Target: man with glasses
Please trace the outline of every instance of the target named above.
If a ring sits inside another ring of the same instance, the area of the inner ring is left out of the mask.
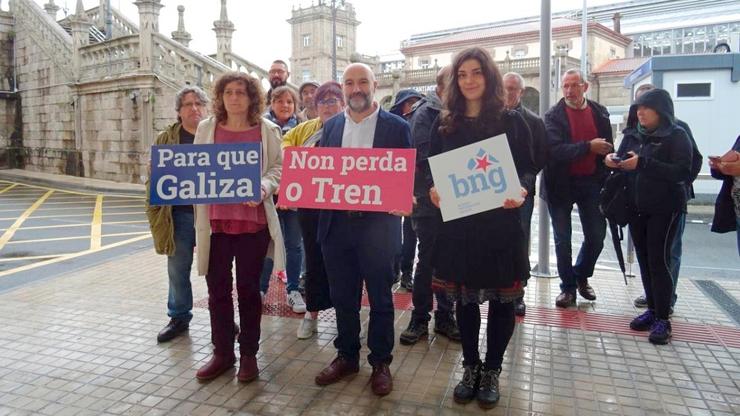
[[[570,69],[564,73],[561,82],[564,97],[544,115],[549,145],[549,160],[544,172],[545,198],[548,202],[549,211],[552,221],[558,272],[561,280],[561,292],[556,299],[556,307],[565,308],[576,305],[576,289],[583,298],[592,301],[596,299],[595,290],[588,284],[588,278],[592,276],[596,262],[602,250],[606,231],[606,221],[598,207],[599,194],[607,173],[603,161],[605,155],[613,151],[612,130],[608,112],[605,107],[585,97],[589,85],[580,70]],[[571,236],[572,232],[571,217],[573,204],[577,205],[584,239],[575,263],[572,263]]]
[[[195,240],[193,205],[161,206],[150,206],[147,198],[147,214],[156,252],[168,256],[168,266],[169,288],[167,309],[170,322],[158,333],[157,342],[167,342],[188,330],[192,314],[193,297],[190,276]],[[155,142],[156,145],[169,145],[192,144],[198,124],[207,114],[206,105],[209,101],[205,92],[196,86],[188,86],[181,89],[176,95],[175,109],[178,115],[177,122],[159,134]]]
[[[287,81],[290,75],[287,64],[281,60],[274,60],[268,72],[270,85],[271,87],[268,91],[266,97],[266,103],[271,103],[271,94],[274,89],[281,86],[287,85]]]

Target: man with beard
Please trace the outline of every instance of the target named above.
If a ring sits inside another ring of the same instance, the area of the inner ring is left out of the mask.
[[[268,91],[266,97],[266,103],[271,103],[271,96],[272,90],[278,87],[286,85],[289,77],[290,73],[288,69],[288,65],[282,60],[274,60],[268,72],[270,85],[271,87]]]
[[[317,239],[321,245],[330,289],[330,297],[335,309],[338,334],[334,342],[339,354],[315,379],[316,385],[329,385],[359,371],[360,340],[360,295],[364,281],[370,303],[370,318],[367,342],[370,352],[368,360],[373,369],[370,379],[372,391],[379,396],[390,394],[393,387],[390,366],[394,341],[394,308],[391,288],[394,278],[393,261],[400,247],[400,216],[410,214],[401,212],[382,213],[378,212],[322,210],[320,214]],[[362,148],[410,148],[410,131],[408,123],[401,118],[385,111],[372,99],[378,84],[371,69],[366,64],[354,63],[346,68],[343,75],[343,91],[348,109],[325,122],[321,147]]]
[[[545,167],[548,147],[545,125],[539,116],[522,105],[521,99],[525,88],[524,80],[520,74],[511,71],[503,76],[503,82],[506,100],[506,108],[517,112],[521,114],[530,130],[532,141],[529,145],[532,155],[532,160],[537,173]],[[534,206],[535,186],[533,182],[527,192],[524,204],[520,207],[521,221],[525,233],[527,252],[529,252],[529,245],[531,234],[531,220]],[[522,297],[515,300],[515,315],[520,316],[525,316],[526,306]]]

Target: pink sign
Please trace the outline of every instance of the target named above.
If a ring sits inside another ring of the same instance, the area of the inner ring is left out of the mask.
[[[287,147],[284,151],[283,165],[278,204],[284,207],[386,212],[394,211],[411,212],[413,202],[413,185],[416,149],[335,148]]]

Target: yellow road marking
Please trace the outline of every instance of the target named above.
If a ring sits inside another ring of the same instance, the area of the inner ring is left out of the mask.
[[[54,254],[34,256],[19,257],[5,258],[1,258],[0,263],[7,262],[11,262],[29,260],[45,259],[63,256],[70,255],[67,253],[62,253],[58,254]]]
[[[11,241],[6,244],[11,245],[18,244],[35,243],[57,241],[67,241],[72,240],[87,239],[91,237],[87,235],[77,236],[61,237],[42,239],[21,240]],[[117,233],[102,235],[101,237],[114,237],[125,236],[138,235],[149,234],[149,231],[143,231],[139,232],[135,232]]]
[[[97,198],[92,221],[90,239],[90,249],[98,249],[101,247],[102,219],[103,195],[98,195]]]
[[[19,272],[33,269],[39,267],[64,261],[101,251],[118,247],[134,242],[143,240],[152,237],[149,235],[145,235],[104,246],[95,250],[88,250],[43,261],[0,272],[0,277],[2,277]]]
[[[73,214],[53,215],[35,216],[31,219],[59,218],[78,217],[88,217],[92,214]],[[106,214],[106,216],[131,215],[138,214],[143,216],[143,211],[136,211],[132,212],[112,213]],[[17,217],[9,217],[7,218],[0,218],[0,220],[11,220]]]
[[[2,236],[0,236],[0,250],[8,243],[16,231],[27,218],[50,196],[55,192],[53,190],[49,190],[30,207],[20,216],[16,220],[13,225],[6,229]]]
[[[1,190],[0,189],[0,194],[4,193],[9,190],[14,188],[18,185],[14,183],[9,186]]]
[[[87,223],[79,223],[75,224],[65,224],[45,226],[20,227],[19,230],[33,230],[42,229],[63,228],[82,227],[86,227],[90,225]],[[128,224],[147,223],[147,220],[141,220],[137,221],[127,221],[109,222],[105,222],[101,225],[123,225]],[[5,231],[5,229],[0,229],[0,232]]]

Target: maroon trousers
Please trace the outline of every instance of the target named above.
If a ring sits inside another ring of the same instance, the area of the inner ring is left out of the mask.
[[[234,312],[232,294],[232,262],[236,259],[236,283],[240,323],[239,343],[241,356],[255,356],[259,348],[260,328],[262,305],[259,289],[259,280],[263,262],[270,239],[268,230],[264,229],[256,233],[233,234],[213,233],[210,239],[210,246],[208,272],[206,276],[209,298],[209,307],[214,355],[230,357],[234,355]]]

